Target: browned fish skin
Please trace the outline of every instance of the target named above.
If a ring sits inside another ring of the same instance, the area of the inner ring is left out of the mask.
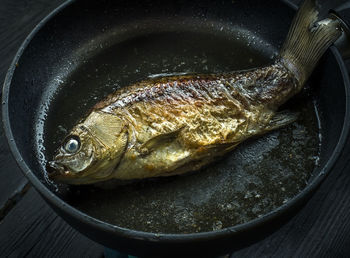
[[[75,184],[84,184],[107,180],[112,178],[121,179],[135,179],[180,174],[198,169],[234,148],[238,144],[251,136],[261,134],[289,123],[294,119],[287,116],[280,121],[273,120],[277,108],[299,90],[301,86],[290,71],[283,64],[281,60],[274,64],[258,69],[215,75],[191,75],[168,77],[144,81],[121,89],[110,95],[105,101],[98,103],[84,120],[71,130],[71,137],[80,137],[84,149],[72,155],[63,150],[55,158],[57,164],[63,164],[61,171],[65,170],[55,178]],[[78,167],[73,171],[65,171],[66,165]]]
[[[115,115],[123,120],[128,129],[128,145],[114,178],[127,179],[169,175],[182,173],[199,168],[208,163],[214,158],[228,151],[250,136],[263,133],[269,130],[268,125],[277,108],[298,90],[299,86],[298,82],[280,61],[272,65],[260,69],[217,75],[190,75],[160,78],[155,80],[144,81],[138,84],[120,89],[106,99],[95,106],[94,111]],[[159,147],[168,135],[172,135],[172,140],[163,147]],[[171,155],[166,154],[169,148],[173,149]],[[134,159],[138,166],[133,164]]]
[[[269,66],[263,68],[224,74],[207,74],[176,76],[166,77],[141,82],[135,85],[123,88],[110,95],[103,101],[95,105],[94,109],[104,109],[104,111],[110,111],[118,107],[126,107],[133,103],[140,102],[164,101],[164,103],[184,102],[193,103],[199,101],[210,101],[237,98],[246,106],[258,102],[265,105],[278,106],[296,92],[297,88],[297,81],[288,69],[282,65],[282,62],[277,62],[273,65]]]
[[[192,146],[225,143],[235,141],[238,136],[236,132],[247,128],[248,124],[261,121],[261,126],[268,122],[265,116],[270,114],[298,90],[298,83],[288,70],[281,63],[277,63],[260,69],[219,75],[191,75],[175,77],[168,77],[155,80],[145,81],[133,86],[124,88],[109,96],[107,100],[96,105],[94,109],[125,117],[128,123],[132,125],[138,133],[142,133],[142,127],[147,127],[146,131],[152,131],[147,138],[151,138],[159,134],[169,133],[185,127],[191,127],[184,130],[182,140]],[[142,144],[146,139],[141,137],[138,141]],[[237,128],[232,129],[233,124],[237,124]],[[256,115],[251,113],[260,110]],[[224,125],[230,130],[225,130]]]

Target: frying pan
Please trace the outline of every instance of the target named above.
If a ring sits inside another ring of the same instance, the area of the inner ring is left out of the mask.
[[[3,90],[3,119],[5,131],[13,155],[26,176],[52,208],[72,226],[92,239],[108,247],[139,256],[199,255],[203,257],[221,254],[243,247],[271,233],[298,211],[331,170],[343,147],[350,126],[349,79],[341,54],[334,46],[326,52],[310,79],[306,90],[287,104],[288,108],[302,111],[299,121],[289,127],[246,143],[230,154],[203,171],[185,176],[137,182],[130,185],[121,185],[113,190],[100,190],[94,187],[70,187],[53,183],[47,179],[44,169],[45,161],[50,158],[69,128],[100,99],[117,88],[155,75],[187,72],[221,72],[259,66],[271,62],[284,40],[296,7],[284,1],[190,1],[88,1],[69,1],[58,8],[42,21],[27,38],[16,55],[6,77]]]

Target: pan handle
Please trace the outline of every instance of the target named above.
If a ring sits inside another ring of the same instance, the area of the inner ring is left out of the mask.
[[[331,9],[329,12],[330,16],[337,19],[341,22],[341,24],[343,31],[342,36],[333,44],[337,47],[341,54],[344,59],[350,59],[350,1],[347,1],[347,2],[334,9]]]

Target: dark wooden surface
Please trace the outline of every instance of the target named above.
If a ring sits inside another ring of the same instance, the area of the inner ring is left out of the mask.
[[[90,240],[73,229],[54,213],[28,183],[17,167],[9,151],[1,127],[0,132],[0,257],[102,257],[104,248]],[[339,161],[331,174],[304,208],[290,221],[279,230],[267,238],[251,246],[235,252],[231,257],[350,257],[350,139],[345,148]],[[60,0],[0,0],[0,82],[2,83],[11,61],[19,46],[26,36],[43,17],[64,1]]]

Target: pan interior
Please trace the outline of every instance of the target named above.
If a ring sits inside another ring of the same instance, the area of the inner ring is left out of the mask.
[[[61,186],[47,180],[47,184],[68,203],[87,214],[106,222],[127,228],[156,233],[183,233],[213,231],[249,221],[270,212],[289,200],[304,188],[317,163],[320,143],[316,107],[309,91],[305,91],[287,103],[288,108],[300,112],[300,119],[289,126],[258,138],[249,140],[230,153],[204,169],[187,175],[145,180],[124,185],[120,184],[114,189],[105,190],[94,186]],[[119,88],[143,79],[161,74],[192,73],[215,73],[255,67],[271,63],[276,51],[274,47],[252,32],[235,27],[226,28],[219,26],[204,26],[202,30],[195,26],[182,27],[175,24],[172,31],[146,31],[135,33],[119,42],[111,44],[112,38],[105,37],[106,42],[97,42],[101,47],[88,55],[71,70],[52,81],[56,90],[47,93],[37,118],[36,134],[37,152],[43,166],[47,160],[51,159],[54,152],[70,129],[97,102],[105,96]]]

